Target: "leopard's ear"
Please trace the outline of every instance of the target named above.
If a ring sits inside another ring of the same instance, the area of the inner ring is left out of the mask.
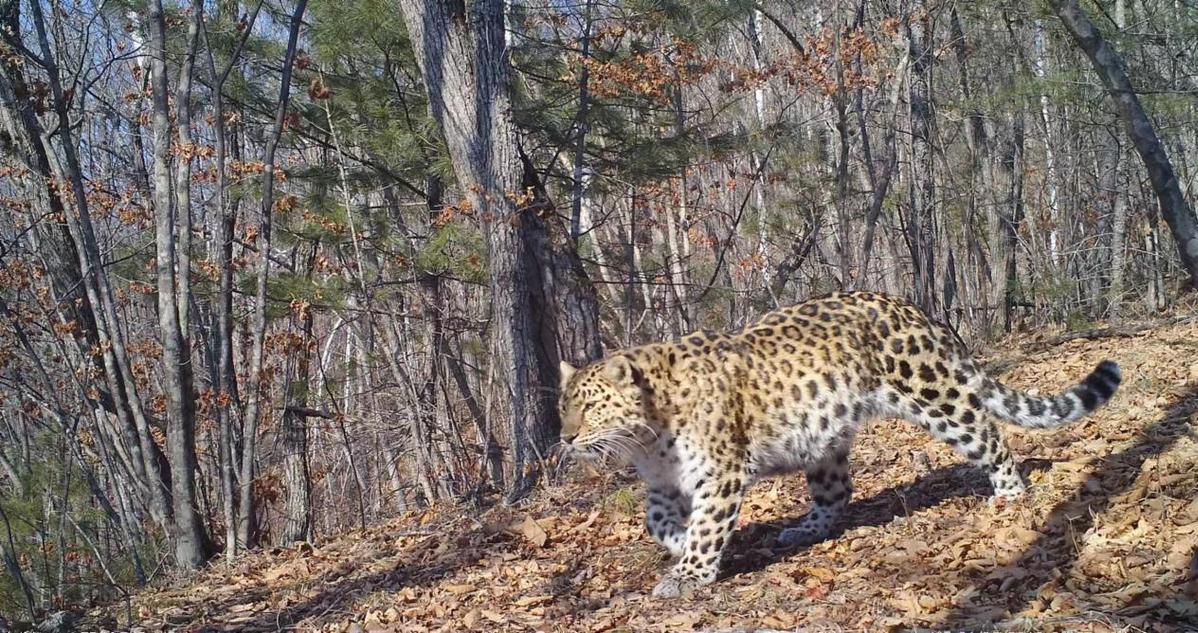
[[[560,384],[563,388],[567,385],[571,377],[577,372],[577,368],[576,368],[566,361],[562,360],[559,365]]]
[[[633,386],[636,381],[634,368],[627,357],[616,355],[604,362],[604,376],[610,381],[618,386]]]

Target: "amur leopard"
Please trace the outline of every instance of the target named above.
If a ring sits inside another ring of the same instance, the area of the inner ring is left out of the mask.
[[[646,524],[649,534],[679,560],[653,590],[653,596],[672,597],[714,581],[747,488],[759,478],[803,469],[812,499],[810,512],[778,538],[784,546],[810,544],[825,539],[852,495],[848,458],[855,431],[868,419],[893,416],[907,419],[944,441],[988,473],[997,497],[1013,497],[1025,487],[994,418],[1029,428],[1053,428],[1082,417],[1109,400],[1121,382],[1120,368],[1115,362],[1104,361],[1080,383],[1055,396],[1037,397],[1010,389],[985,374],[953,333],[906,300],[870,292],[830,294],[773,312],[732,334],[699,331],[674,341],[625,349],[581,369],[562,363],[560,403],[563,442],[586,457],[617,459],[634,465],[648,486]]]

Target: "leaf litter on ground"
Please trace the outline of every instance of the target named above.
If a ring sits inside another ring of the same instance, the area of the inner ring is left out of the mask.
[[[1104,357],[1122,364],[1125,382],[1115,400],[1089,418],[1052,432],[1005,428],[1029,485],[1028,496],[993,504],[985,477],[946,446],[913,426],[887,419],[863,429],[852,456],[855,495],[837,536],[807,548],[787,550],[777,546],[776,535],[802,515],[808,501],[801,474],[763,482],[750,493],[720,581],[681,601],[652,601],[647,593],[670,562],[644,532],[639,506],[644,487],[627,474],[576,470],[566,482],[547,487],[521,507],[495,506],[476,515],[461,506],[445,505],[405,515],[321,542],[248,555],[231,565],[217,564],[193,577],[133,597],[134,622],[127,622],[123,605],[94,611],[94,621],[184,631],[716,631],[810,631],[968,629],[1062,631],[1192,631],[1198,620],[1198,449],[1193,431],[1198,404],[1197,324],[1191,319],[1116,339],[1075,339],[1048,347],[1014,339],[985,361],[1010,385],[1049,394],[1073,384]]]

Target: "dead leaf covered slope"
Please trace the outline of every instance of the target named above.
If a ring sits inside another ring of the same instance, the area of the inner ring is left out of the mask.
[[[473,516],[461,507],[443,507],[394,519],[320,544],[247,557],[231,567],[215,566],[184,585],[145,592],[133,600],[134,618],[144,627],[188,630],[439,631],[667,631],[748,628],[839,630],[981,627],[1017,630],[1195,630],[1198,553],[1198,447],[1193,433],[1198,394],[1198,324],[1187,321],[1117,339],[1073,340],[1042,350],[1014,343],[990,362],[1008,385],[1047,393],[1071,385],[1105,357],[1122,364],[1125,384],[1110,405],[1076,424],[1050,432],[1006,428],[1032,492],[1018,501],[992,505],[985,476],[914,426],[894,421],[877,422],[862,433],[852,459],[856,493],[838,536],[807,549],[781,550],[775,543],[778,532],[803,514],[807,501],[802,475],[763,482],[752,491],[720,582],[680,601],[652,601],[646,595],[668,561],[641,528],[642,487],[625,476],[578,475],[573,482],[541,491],[525,508],[493,508]]]

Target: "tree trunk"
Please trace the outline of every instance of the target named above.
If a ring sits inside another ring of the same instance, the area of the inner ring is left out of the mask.
[[[280,544],[309,540],[312,534],[311,492],[312,486],[309,466],[307,416],[304,412],[307,408],[311,358],[315,342],[313,338],[313,310],[306,307],[299,316],[301,322],[303,347],[298,351],[294,374],[286,387],[287,393],[280,431],[283,454],[283,471],[286,491],[283,527],[280,536]],[[309,280],[319,245],[313,244],[307,268]]]
[[[164,379],[163,389],[168,400],[167,441],[171,473],[174,522],[172,526],[176,564],[185,569],[197,569],[208,557],[210,548],[200,512],[196,506],[195,475],[197,464],[194,442],[195,415],[189,339],[183,328],[180,306],[186,309],[190,300],[184,293],[186,285],[175,280],[189,275],[184,259],[179,256],[175,223],[172,210],[170,156],[171,140],[168,88],[166,74],[166,47],[165,18],[161,0],[156,0],[151,6],[149,21],[151,41],[152,124],[154,135],[153,162],[153,186],[156,236],[156,266],[158,310]],[[192,6],[196,12],[189,36],[189,52],[186,64],[193,64],[198,31],[199,6]],[[187,84],[181,86],[176,99],[189,100],[191,69],[184,69]],[[188,194],[179,193],[178,202],[189,203]],[[173,209],[181,216],[190,214],[189,208]],[[190,185],[188,177],[179,184],[185,189]],[[190,115],[185,115],[181,125],[187,124]],[[188,109],[187,104],[180,104],[181,112]]]
[[[1122,121],[1147,171],[1163,217],[1168,225],[1178,248],[1182,263],[1189,276],[1188,286],[1192,289],[1198,289],[1198,221],[1183,194],[1169,158],[1126,73],[1121,58],[1080,8],[1075,0],[1052,0],[1052,6],[1069,33],[1088,58],[1114,101]]]
[[[1119,166],[1121,162],[1116,158],[1115,181],[1112,193],[1114,197],[1113,202],[1110,243],[1110,281],[1107,297],[1110,319],[1115,322],[1119,321],[1122,310],[1126,261],[1127,195],[1120,190],[1123,179]]]
[[[590,103],[589,80],[589,67],[583,64],[578,83],[578,108],[572,177],[571,213],[570,234],[572,241],[577,243],[582,233],[582,221],[583,199],[586,190],[585,161],[585,151],[589,120],[588,116]],[[583,19],[583,31],[580,37],[580,54],[584,61],[589,59],[591,39],[593,0],[585,0]]]
[[[1019,290],[1018,268],[1019,228],[1024,215],[1023,200],[1023,186],[1025,135],[1024,115],[1022,111],[1015,115],[1012,125],[1012,138],[1010,147],[1000,164],[1008,179],[1008,190],[1007,201],[999,215],[1001,231],[1003,281],[1001,286],[1002,292],[1002,319],[1004,331],[1011,331],[1014,310]]]
[[[514,499],[528,493],[537,480],[539,459],[560,426],[553,399],[561,338],[573,334],[566,322],[558,329],[562,303],[579,300],[576,290],[590,291],[590,306],[595,295],[579,264],[565,268],[537,265],[537,261],[555,263],[574,250],[567,231],[552,231],[558,222],[545,203],[531,205],[524,177],[528,171],[518,155],[518,141],[511,110],[511,69],[507,59],[503,1],[484,0],[468,3],[444,3],[431,0],[401,0],[400,6],[428,92],[430,113],[443,132],[458,181],[486,234],[492,302],[493,352],[507,377],[504,400],[513,445]],[[594,332],[578,346],[588,351],[598,347],[597,310],[580,314],[586,332]],[[549,246],[548,252],[529,253],[531,245]],[[546,295],[547,283],[557,284],[553,297]],[[545,271],[561,277],[545,278]]]
[[[308,0],[298,0],[290,21],[288,41],[281,74],[279,95],[272,132],[267,141],[262,178],[263,189],[258,244],[259,261],[256,279],[253,320],[251,327],[251,339],[250,362],[245,411],[243,418],[244,428],[241,461],[237,539],[247,548],[254,546],[252,529],[254,506],[253,491],[258,421],[261,406],[263,355],[266,324],[266,294],[270,265],[271,233],[272,226],[275,156],[289,105],[290,87],[299,31]]]
[[[868,274],[877,225],[897,166],[898,154],[896,144],[897,113],[900,94],[901,82],[895,81],[889,96],[889,102],[894,113],[883,139],[884,152],[880,171],[875,167],[868,132],[863,103],[864,97],[863,90],[859,89],[856,101],[856,110],[863,151],[866,159],[869,179],[872,189],[872,193],[866,215],[860,255],[860,275],[863,280]],[[906,73],[910,58],[909,48],[899,62],[896,74],[900,76]]]
[[[909,91],[912,144],[910,192],[911,208],[908,230],[908,241],[915,273],[914,292],[916,302],[929,314],[936,314],[935,277],[935,231],[934,222],[935,184],[934,172],[935,156],[932,145],[931,81],[932,29],[927,11],[923,11],[923,16],[908,21],[907,32],[911,62],[910,86]]]
[[[1054,137],[1050,112],[1050,104],[1048,95],[1045,88],[1039,95],[1040,108],[1039,112],[1044,134],[1045,182],[1047,189],[1047,204],[1050,222],[1048,247],[1053,276],[1060,274],[1061,260],[1060,229],[1061,221],[1059,208],[1058,173],[1055,149],[1058,142]],[[1033,26],[1033,50],[1034,58],[1032,67],[1036,77],[1044,85],[1048,72],[1048,61],[1047,38],[1042,20],[1035,20]]]
[[[238,520],[237,495],[235,490],[237,465],[233,439],[234,408],[240,403],[233,353],[233,247],[237,206],[240,196],[231,204],[228,198],[227,168],[229,135],[224,108],[223,86],[238,60],[262,6],[261,0],[255,6],[236,46],[222,70],[217,70],[214,51],[205,27],[206,58],[212,82],[211,90],[215,115],[213,119],[215,148],[216,198],[218,211],[216,240],[219,282],[216,334],[217,362],[212,382],[217,394],[219,473],[222,505],[225,516],[224,553],[226,561],[232,562],[237,550]]]

